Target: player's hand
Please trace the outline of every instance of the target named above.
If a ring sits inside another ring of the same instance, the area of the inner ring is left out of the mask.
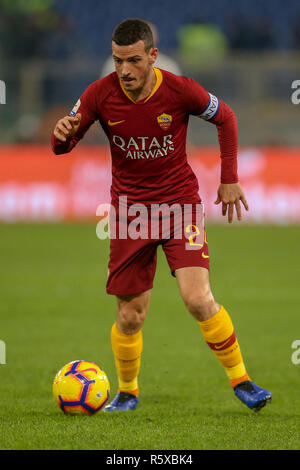
[[[234,207],[236,210],[237,218],[239,221],[242,219],[242,215],[241,202],[246,210],[248,211],[249,207],[245,197],[242,189],[239,183],[235,183],[231,184],[220,184],[217,194],[217,198],[215,204],[222,202],[222,215],[225,216],[227,212],[228,216],[228,222],[231,223],[233,219]]]
[[[53,131],[56,138],[62,142],[66,142],[68,138],[73,136],[77,131],[80,125],[81,118],[81,114],[79,113],[74,116],[66,116],[58,121]]]

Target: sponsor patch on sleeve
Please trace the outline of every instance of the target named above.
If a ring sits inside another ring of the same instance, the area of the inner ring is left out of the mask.
[[[203,113],[198,116],[199,117],[205,120],[209,120],[213,118],[217,114],[219,107],[219,102],[218,98],[210,93],[208,93],[210,99],[208,104],[206,108]]]
[[[75,116],[81,104],[81,100],[79,98],[72,110],[69,114],[71,116]]]

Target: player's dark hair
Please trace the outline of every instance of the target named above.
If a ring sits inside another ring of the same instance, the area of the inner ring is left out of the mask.
[[[129,18],[120,23],[115,29],[113,33],[112,39],[118,46],[129,45],[134,44],[140,40],[144,41],[145,51],[148,52],[154,45],[153,36],[152,31],[148,23],[140,19],[133,19]]]

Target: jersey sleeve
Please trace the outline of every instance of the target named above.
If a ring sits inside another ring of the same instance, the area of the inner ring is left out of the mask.
[[[238,182],[237,162],[238,142],[238,130],[236,116],[232,109],[224,102],[212,94],[205,90],[202,86],[192,79],[186,78],[187,82],[185,88],[187,110],[188,114],[193,115],[216,125],[218,134],[218,139],[220,147],[221,167],[221,183],[229,184]]]
[[[69,114],[69,116],[74,116],[78,113],[82,114],[79,128],[76,134],[65,141],[67,142],[62,142],[56,138],[53,131],[51,137],[51,145],[54,153],[58,155],[70,152],[77,144],[83,137],[92,124],[94,123],[98,116],[96,105],[97,87],[97,82],[94,82],[87,88],[78,100]]]

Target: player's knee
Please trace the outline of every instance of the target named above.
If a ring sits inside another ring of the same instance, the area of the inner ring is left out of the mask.
[[[143,307],[127,305],[123,305],[118,311],[117,320],[118,326],[121,332],[125,334],[133,334],[138,332],[142,327],[147,313]]]
[[[186,295],[184,299],[184,302],[188,310],[198,321],[202,321],[207,319],[211,317],[216,311],[216,304],[211,291],[209,287],[205,289],[200,289],[196,292],[191,292]]]

